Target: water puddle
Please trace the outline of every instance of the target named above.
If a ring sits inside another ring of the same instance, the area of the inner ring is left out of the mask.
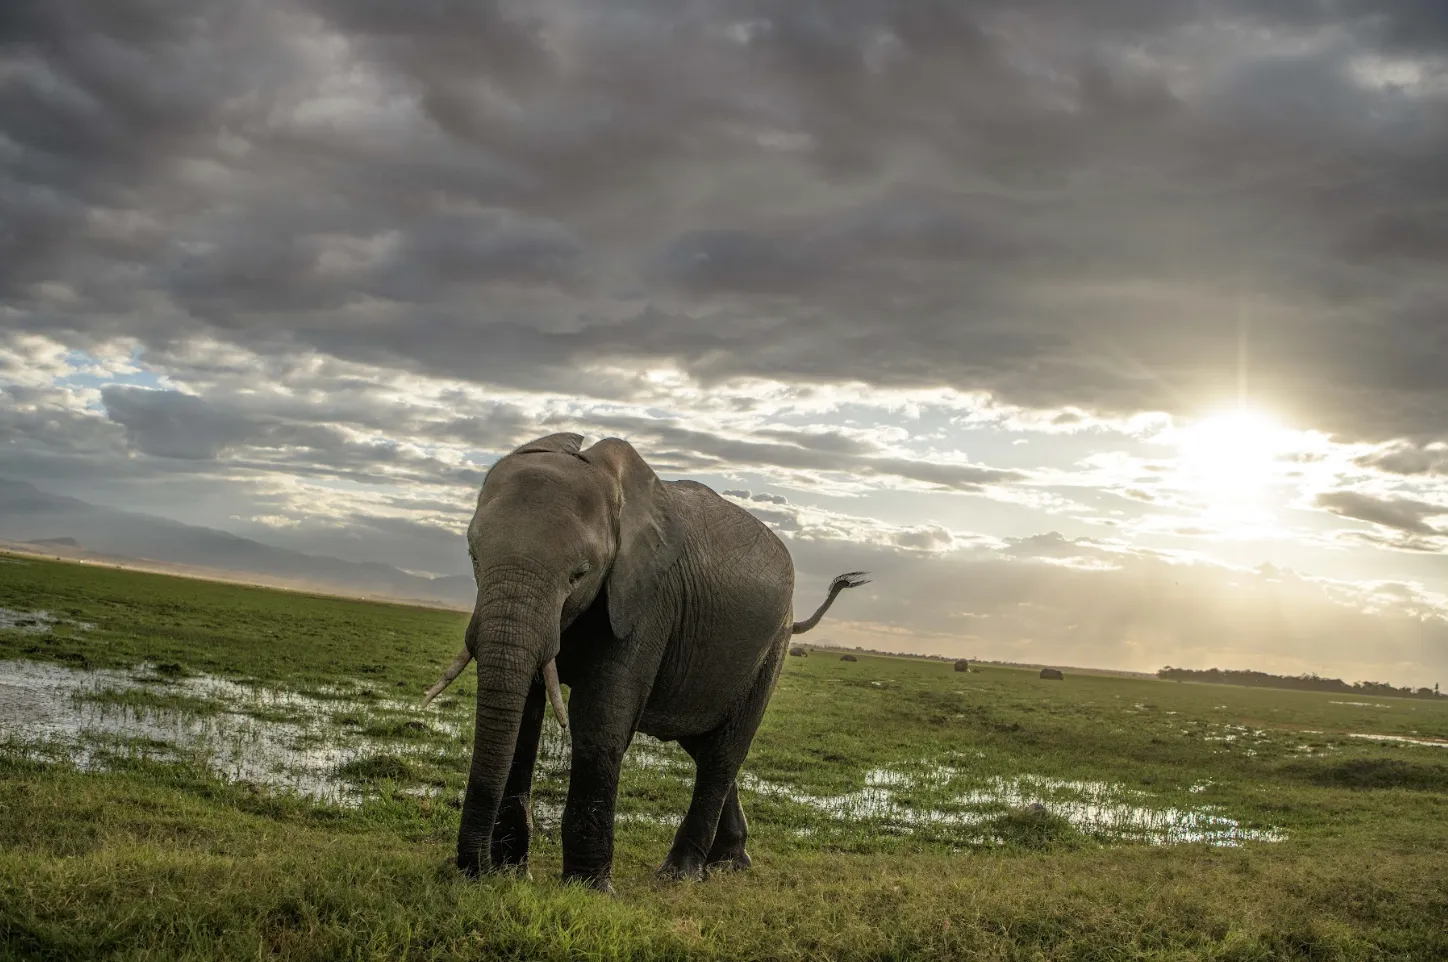
[[[8,629],[37,634],[49,634],[57,624],[70,625],[82,631],[92,630],[95,626],[91,623],[58,617],[45,610],[23,611],[0,607],[0,630]]]
[[[992,823],[1004,813],[1028,811],[1050,813],[1064,819],[1080,832],[1101,840],[1163,845],[1200,842],[1215,846],[1237,846],[1249,841],[1278,842],[1287,838],[1280,830],[1247,828],[1208,805],[1186,808],[1152,806],[1146,793],[1105,782],[1054,779],[1036,774],[978,779],[949,766],[923,764],[912,771],[877,769],[867,773],[863,789],[839,795],[814,795],[746,773],[741,776],[741,788],[761,796],[781,798],[807,807],[849,826],[865,825],[894,834],[912,834],[922,830],[949,830],[943,833],[965,843],[999,844],[1001,840],[993,834]],[[1210,783],[1200,783],[1189,790],[1203,792]],[[933,804],[921,805],[922,798],[929,798]]]
[[[396,721],[394,713],[416,712],[412,705],[381,698],[349,700],[340,688],[322,698],[206,675],[172,678],[148,665],[135,672],[70,669],[36,661],[0,661],[0,744],[88,769],[105,768],[120,757],[200,761],[222,778],[297,793],[316,800],[355,805],[368,794],[338,771],[384,749],[390,756],[426,759],[439,755],[437,747],[396,745],[359,734],[385,717],[406,734],[433,732],[455,736],[456,729],[433,717],[416,723]],[[355,724],[339,724],[334,715],[355,720]]]
[[[1387,704],[1356,701],[1330,701],[1329,703],[1335,705],[1358,707],[1366,707],[1382,709],[1389,709],[1393,706]]]
[[[1448,740],[1437,740],[1422,738],[1413,738],[1397,735],[1357,733],[1350,733],[1347,737],[1359,739],[1420,746],[1448,748]]]
[[[377,794],[376,779],[396,778],[407,794],[459,794],[418,774],[440,766],[460,773],[471,749],[469,733],[456,719],[369,691],[365,682],[338,685],[306,694],[208,675],[181,675],[178,666],[145,665],[133,671],[81,670],[19,659],[0,662],[0,746],[86,769],[103,769],[132,757],[200,762],[221,778],[298,794],[320,802],[353,806]],[[861,789],[840,794],[816,794],[745,771],[740,781],[746,807],[765,797],[807,807],[816,817],[806,834],[867,832],[881,836],[914,835],[953,844],[1001,845],[994,823],[1003,815],[1037,812],[1056,816],[1097,840],[1163,845],[1197,842],[1220,846],[1284,840],[1281,830],[1245,827],[1211,804],[1176,805],[1157,802],[1154,795],[1106,782],[1061,780],[1038,775],[984,776],[969,753],[952,755],[964,768],[929,761],[868,771]],[[570,755],[569,735],[548,721],[541,738],[534,799],[534,821],[545,834],[559,826]],[[678,785],[685,800],[694,775],[694,764],[678,746],[638,735],[624,758],[624,778],[663,779]],[[618,823],[674,827],[684,812],[637,811],[621,799]],[[1196,801],[1213,783],[1199,781],[1184,788]]]

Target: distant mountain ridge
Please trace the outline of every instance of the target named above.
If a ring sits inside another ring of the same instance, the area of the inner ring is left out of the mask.
[[[212,569],[216,571],[278,580],[293,586],[404,601],[419,601],[469,608],[476,592],[471,578],[464,576],[425,578],[382,563],[352,561],[276,547],[218,530],[93,504],[76,498],[47,493],[28,483],[0,477],[0,538],[36,549],[50,549],[104,556],[115,561],[131,560]]]

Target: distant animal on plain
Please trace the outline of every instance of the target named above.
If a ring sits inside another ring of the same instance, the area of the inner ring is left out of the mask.
[[[1062,672],[1054,668],[1043,668],[1040,673],[1040,679],[1065,680]]]
[[[802,648],[795,647],[789,649],[789,655],[796,657],[808,657],[808,651]]]
[[[629,442],[609,437],[585,449],[580,435],[562,432],[523,444],[493,465],[485,477],[466,537],[478,592],[462,650],[422,701],[425,706],[476,659],[478,682],[473,750],[457,842],[456,865],[465,872],[526,871],[531,834],[530,793],[546,704],[571,735],[571,768],[561,827],[562,875],[611,892],[615,808],[621,760],[636,731],[680,744],[696,763],[692,800],[658,873],[672,879],[700,879],[712,868],[748,868],[747,827],[735,780],[776,685],[791,636],[813,629],[841,591],[867,583],[861,571],[834,577],[824,602],[806,621],[793,621],[794,566],[783,542],[758,518],[696,481],[662,481]],[[571,688],[566,707],[560,685]]]
[[[840,660],[846,662],[857,662],[858,660],[856,656],[848,653],[841,656]]]
[[[954,664],[954,671],[959,672],[969,672],[969,663],[967,659],[959,659]]]

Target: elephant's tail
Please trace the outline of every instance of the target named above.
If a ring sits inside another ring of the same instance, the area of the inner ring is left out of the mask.
[[[457,678],[468,664],[472,657],[471,651],[465,646],[458,654],[438,682],[427,691],[419,707],[425,707]]]
[[[830,607],[838,594],[843,590],[869,583],[869,579],[864,577],[868,572],[857,571],[839,575],[832,582],[826,599],[810,618],[804,621],[794,623],[792,627],[792,634],[798,634],[809,631],[818,623]]]

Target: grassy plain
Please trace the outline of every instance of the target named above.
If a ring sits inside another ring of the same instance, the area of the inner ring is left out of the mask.
[[[472,682],[467,674],[426,712],[410,707],[456,651],[466,616],[453,612],[330,598],[0,555],[0,609],[52,618],[0,629],[0,959],[138,958],[897,959],[1448,959],[1448,747],[1353,738],[1361,733],[1448,740],[1448,702],[1377,698],[1351,704],[1345,696],[1082,675],[1051,683],[1023,670],[987,667],[962,675],[941,662],[862,655],[850,664],[827,652],[791,659],[744,771],[754,870],[681,887],[652,878],[689,796],[687,759],[672,746],[636,742],[621,781],[614,900],[558,884],[557,811],[566,790],[567,745],[550,726],[536,791],[533,879],[461,880],[450,864],[468,753]],[[108,726],[105,738],[56,720],[57,712]]]

